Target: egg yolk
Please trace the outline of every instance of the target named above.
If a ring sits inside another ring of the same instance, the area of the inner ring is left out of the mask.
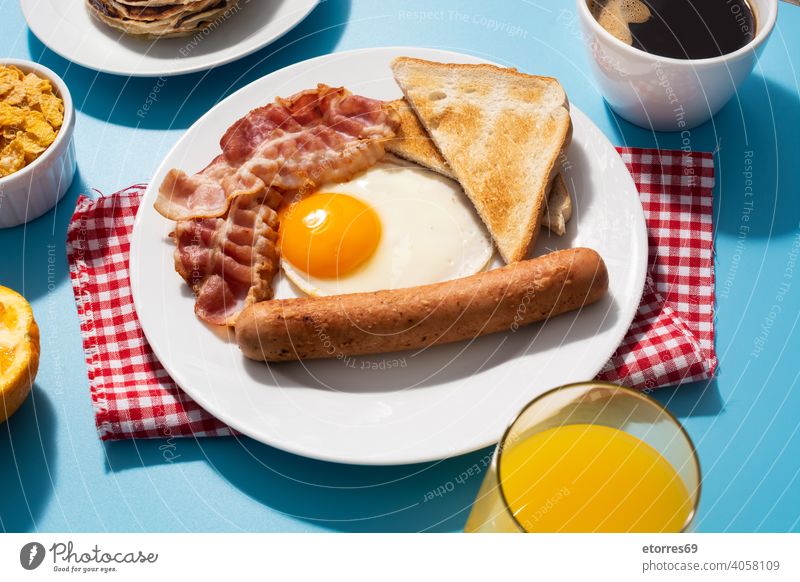
[[[353,272],[375,252],[381,237],[381,223],[375,210],[360,200],[348,194],[317,192],[287,207],[280,214],[280,245],[282,256],[294,266],[312,276],[322,278],[336,278]]]

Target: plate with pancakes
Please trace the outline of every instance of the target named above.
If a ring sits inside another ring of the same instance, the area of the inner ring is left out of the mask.
[[[279,70],[238,91],[195,122],[164,160],[142,200],[131,242],[131,283],[137,313],[150,346],[174,380],[206,410],[241,433],[287,451],[328,461],[363,464],[401,464],[427,461],[469,452],[497,442],[511,417],[528,401],[554,386],[594,378],[613,354],[632,322],[644,287],[648,250],[644,215],[633,180],[616,150],[592,122],[570,102],[558,81],[448,51],[403,47],[350,51],[316,58]]]
[[[319,4],[319,0],[279,0],[266,2],[243,0],[21,0],[20,4],[31,31],[49,48],[70,61],[98,71],[128,76],[168,76],[202,71],[234,61],[260,49],[277,39],[300,23]]]

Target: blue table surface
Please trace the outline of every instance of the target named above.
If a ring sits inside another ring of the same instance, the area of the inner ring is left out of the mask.
[[[72,91],[78,112],[75,136],[79,168],[74,184],[55,210],[26,226],[0,231],[0,283],[22,292],[32,302],[42,333],[42,362],[32,397],[0,431],[0,530],[15,531],[456,531],[462,528],[480,482],[476,477],[427,503],[424,494],[452,481],[486,454],[486,450],[425,465],[390,467],[345,466],[301,458],[244,438],[101,443],[95,430],[79,328],[64,251],[65,229],[78,195],[94,188],[107,192],[148,180],[165,154],[195,119],[225,96],[253,80],[292,63],[331,52],[371,46],[418,45],[472,53],[531,72],[558,77],[574,102],[618,145],[680,148],[681,135],[645,131],[620,120],[607,109],[593,82],[574,18],[574,0],[503,1],[327,0],[290,34],[250,57],[212,71],[167,80],[146,119],[135,115],[154,85],[153,79],[130,79],[97,73],[70,63],[50,51],[27,30],[17,0],[0,0],[0,55],[38,60],[62,75]],[[656,396],[682,420],[697,445],[704,472],[704,489],[696,527],[700,531],[800,531],[800,390],[797,385],[800,368],[800,270],[795,262],[800,241],[800,106],[796,66],[800,63],[800,8],[781,3],[777,27],[759,63],[734,100],[710,122],[690,133],[691,147],[716,153],[715,221],[719,374],[713,381],[660,390]],[[742,220],[746,210],[744,158],[752,150],[754,193],[749,223]]]

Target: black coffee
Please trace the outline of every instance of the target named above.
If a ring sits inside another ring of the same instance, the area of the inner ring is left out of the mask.
[[[756,27],[755,15],[747,0],[592,0],[592,10],[601,25],[617,37],[638,49],[661,56],[685,59],[699,59],[719,56],[733,52],[744,46],[754,38]]]

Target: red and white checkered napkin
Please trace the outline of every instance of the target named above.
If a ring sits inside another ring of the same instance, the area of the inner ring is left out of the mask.
[[[718,365],[714,349],[714,281],[712,251],[712,192],[714,181],[713,156],[709,153],[692,153],[626,148],[618,148],[640,191],[649,230],[650,244],[650,275],[637,315],[625,339],[598,378],[645,389],[710,378]],[[138,185],[96,200],[81,196],[69,227],[67,245],[71,276],[79,314],[97,426],[101,439],[231,435],[233,431],[206,412],[178,388],[156,359],[143,334],[134,310],[128,275],[129,236],[145,185]]]

